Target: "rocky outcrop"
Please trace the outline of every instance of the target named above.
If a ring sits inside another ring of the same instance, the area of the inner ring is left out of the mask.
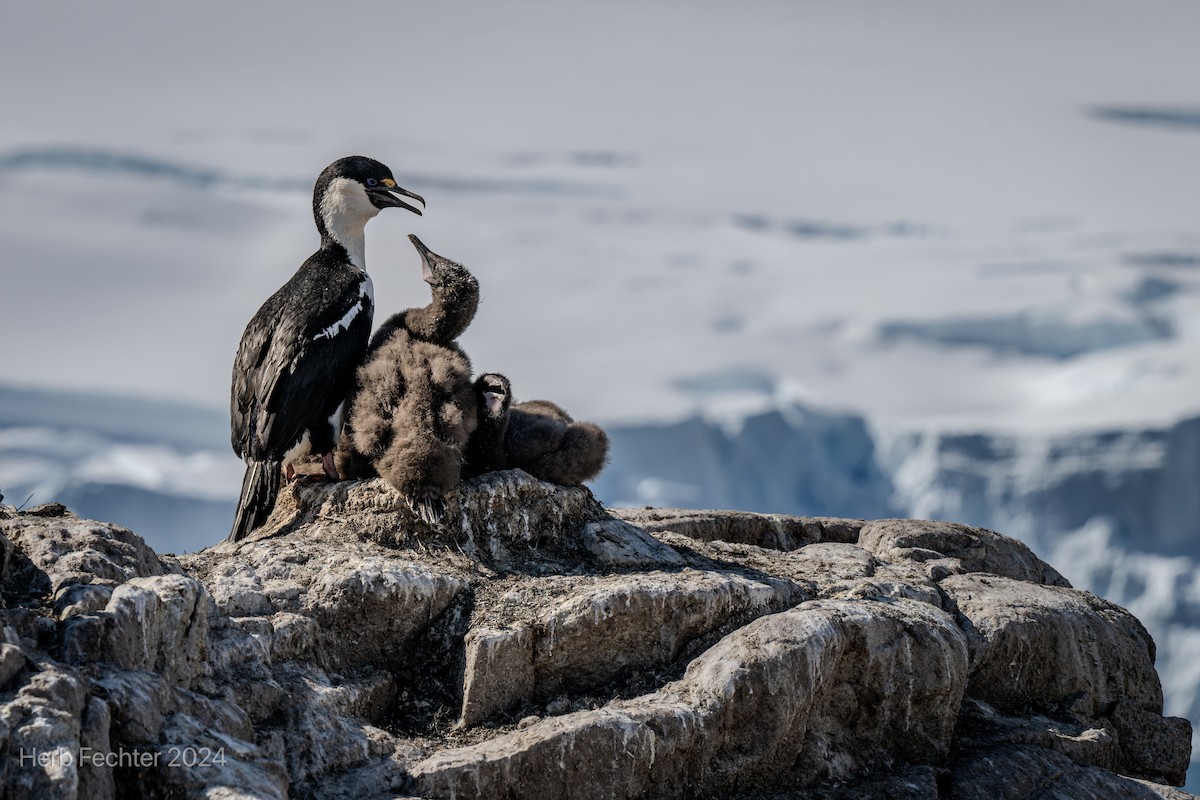
[[[299,483],[285,490],[269,523],[247,539],[179,557],[158,556],[128,530],[76,518],[60,507],[0,511],[0,721],[3,797],[618,798],[1180,798],[1192,737],[1187,721],[1164,717],[1153,642],[1135,617],[1069,584],[1017,540],[955,524],[904,520],[853,520],[659,509],[606,511],[585,488],[555,488],[513,470],[469,480],[447,510],[448,527],[429,529],[383,482]]]

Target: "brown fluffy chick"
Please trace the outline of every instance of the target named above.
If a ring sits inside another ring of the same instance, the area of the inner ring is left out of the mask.
[[[519,468],[539,479],[566,486],[579,485],[599,474],[608,459],[608,437],[604,430],[594,423],[576,421],[557,404],[544,400],[535,400],[511,405],[511,384],[505,376],[495,373],[485,373],[474,383],[474,390],[479,424],[468,446],[467,472],[473,474],[504,468]]]
[[[439,524],[445,512],[444,498],[459,485],[465,448],[478,420],[469,359],[455,341],[474,318],[479,298],[478,282],[465,267],[431,252],[416,236],[409,237],[421,256],[424,280],[432,287],[432,301],[427,307],[407,310],[388,319],[373,336],[366,358],[358,370],[356,387],[348,400],[345,421],[335,460],[340,475],[350,478],[384,477],[428,524]]]

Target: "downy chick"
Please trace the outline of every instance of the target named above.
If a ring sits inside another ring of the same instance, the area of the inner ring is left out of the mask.
[[[479,295],[478,282],[465,267],[431,252],[417,237],[409,237],[421,256],[424,280],[432,287],[432,301],[427,307],[407,310],[388,319],[373,336],[365,361],[357,373],[357,386],[351,397],[336,460],[338,471],[350,478],[381,476],[397,489],[407,502],[428,524],[439,524],[445,512],[444,498],[459,485],[466,444],[478,421],[469,359],[455,341],[467,327],[477,310]]]
[[[608,437],[601,427],[591,422],[577,422],[557,404],[544,400],[534,400],[511,405],[511,385],[506,377],[497,373],[485,373],[474,383],[474,395],[480,423],[468,447],[468,472],[474,474],[502,468],[519,468],[539,479],[567,486],[578,485],[598,475],[605,465],[608,455]]]

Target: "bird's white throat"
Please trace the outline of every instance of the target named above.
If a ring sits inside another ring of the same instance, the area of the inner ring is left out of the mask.
[[[347,250],[351,262],[359,268],[365,270],[365,224],[380,211],[371,201],[364,187],[357,181],[339,177],[332,181],[321,200],[319,209],[325,226],[330,236]]]

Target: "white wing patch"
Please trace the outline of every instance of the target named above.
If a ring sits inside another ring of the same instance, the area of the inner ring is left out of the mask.
[[[340,320],[315,335],[312,340],[317,341],[321,339],[330,339],[348,328],[368,303],[373,305],[373,283],[369,275],[366,275],[360,285],[360,293],[358,302],[353,305]]]

